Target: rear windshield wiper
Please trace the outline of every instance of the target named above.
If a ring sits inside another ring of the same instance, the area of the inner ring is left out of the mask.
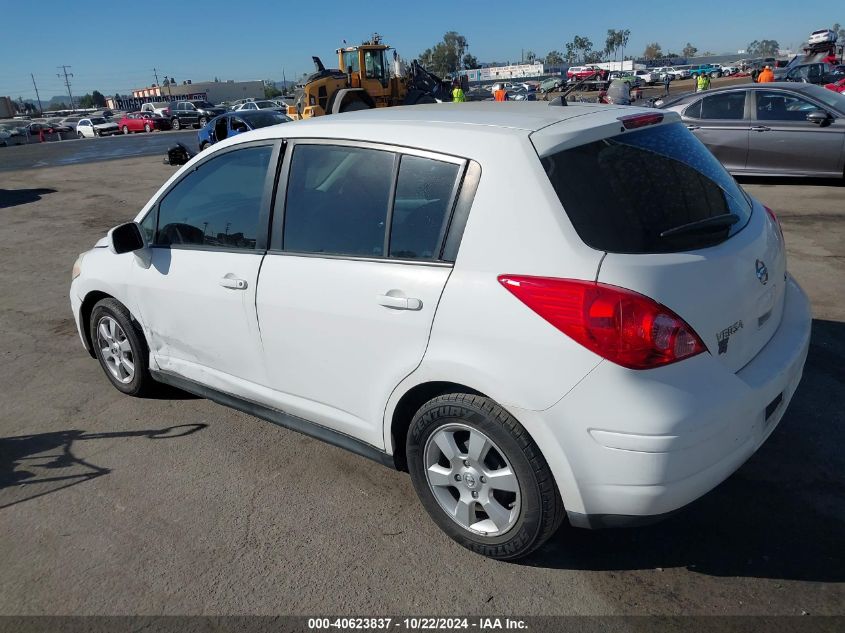
[[[659,237],[663,238],[690,233],[699,233],[714,232],[731,226],[740,220],[739,216],[733,213],[727,213],[720,215],[706,218],[668,229],[660,233]]]

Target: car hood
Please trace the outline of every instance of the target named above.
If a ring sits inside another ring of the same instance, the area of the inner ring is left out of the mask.
[[[112,122],[106,122],[108,123],[100,124],[93,124],[93,127],[97,129],[114,128],[118,127],[116,123]]]

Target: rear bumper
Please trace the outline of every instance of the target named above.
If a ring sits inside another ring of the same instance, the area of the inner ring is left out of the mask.
[[[778,425],[800,381],[809,346],[811,323],[809,301],[799,286],[790,278],[787,285],[782,323],[769,342],[751,362],[734,375],[708,353],[667,367],[641,372],[628,370],[604,361],[557,404],[540,414],[545,431],[550,432],[558,446],[541,446],[553,468],[562,456],[572,476],[559,487],[573,525],[584,527],[603,527],[651,522],[690,503],[724,481],[756,451]]]

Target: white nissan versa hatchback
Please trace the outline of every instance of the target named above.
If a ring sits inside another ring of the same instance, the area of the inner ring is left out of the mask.
[[[164,382],[408,471],[423,505],[448,536],[482,555],[506,559],[526,555],[553,534],[565,516],[573,526],[594,528],[639,523],[679,509],[722,482],[761,446],[781,419],[802,375],[810,337],[810,308],[805,294],[787,272],[783,235],[775,214],[747,195],[673,113],[615,106],[526,103],[466,103],[380,109],[269,127],[228,139],[192,159],[164,184],[132,222],[115,228],[75,262],[70,297],[81,340],[119,391],[137,396]]]

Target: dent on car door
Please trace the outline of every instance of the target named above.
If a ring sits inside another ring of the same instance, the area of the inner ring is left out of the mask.
[[[263,379],[255,301],[258,272],[266,246],[270,199],[278,149],[278,143],[260,143],[236,147],[213,155],[190,171],[165,194],[142,224],[151,247],[135,260],[132,285],[150,349],[159,369],[232,393],[246,395],[248,384],[261,383]]]
[[[843,171],[843,146],[845,142],[845,119],[831,115],[829,122],[822,125],[816,124],[806,118],[808,114],[816,110],[828,111],[823,107],[802,94],[784,90],[755,90],[755,118],[749,142],[748,170],[764,174],[800,174],[822,176],[841,176]]]
[[[683,113],[686,125],[708,148],[730,172],[740,172],[745,169],[748,151],[750,121],[747,117],[746,104],[746,91],[741,90],[708,95],[691,104]]]
[[[382,448],[384,443],[382,419],[389,393],[421,363],[438,301],[451,271],[451,263],[442,259],[441,249],[464,161],[440,156],[400,154],[387,147],[299,142],[285,159],[286,192],[278,192],[270,251],[262,264],[257,301],[268,383],[284,410]]]

